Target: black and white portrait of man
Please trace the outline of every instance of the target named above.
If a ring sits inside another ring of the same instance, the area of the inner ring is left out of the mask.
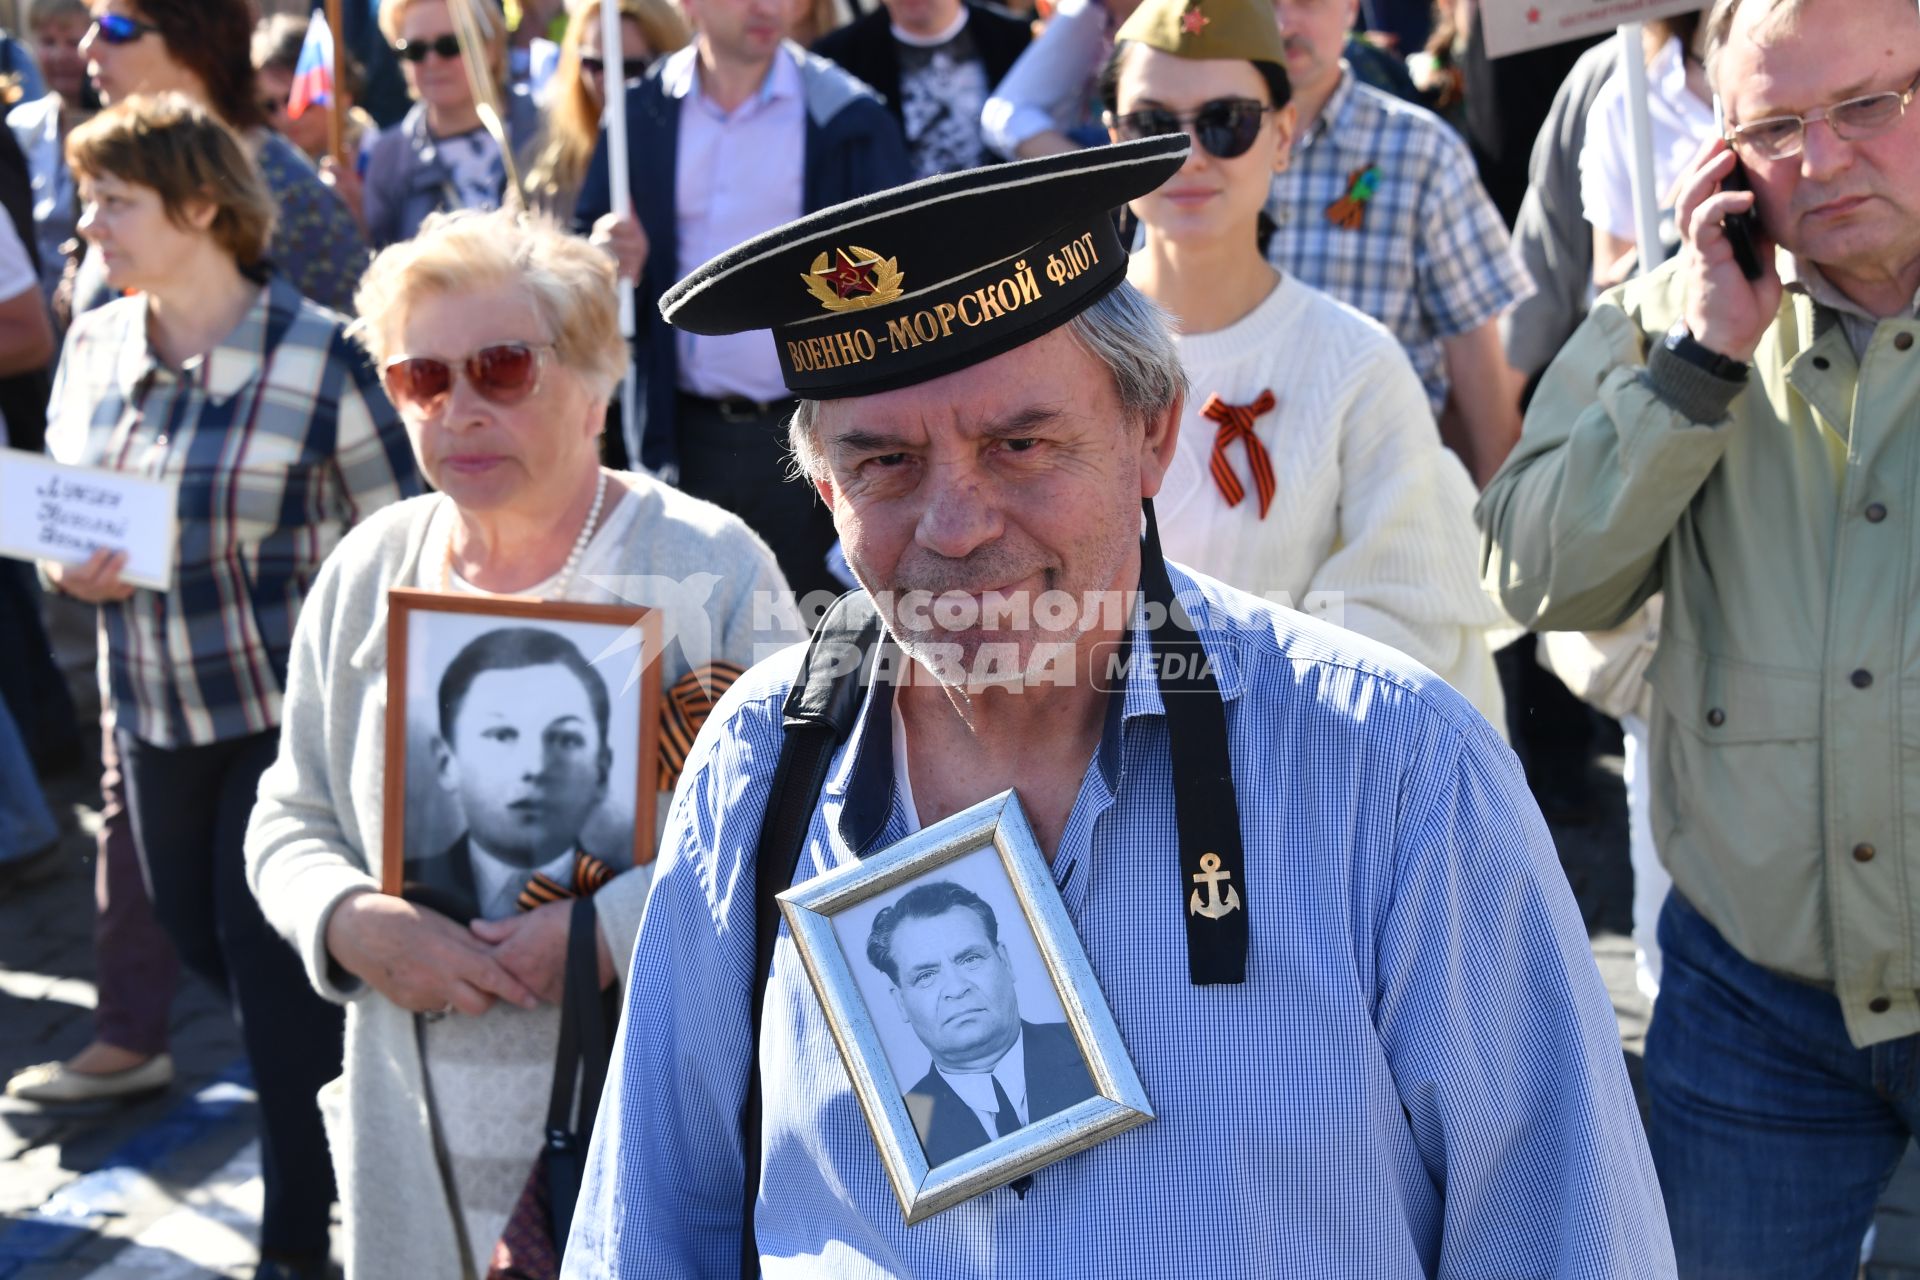
[[[608,840],[595,824],[622,778],[632,783],[632,755],[627,755],[624,773],[616,767],[615,709],[606,680],[571,638],[553,625],[503,625],[493,619],[488,627],[462,644],[427,690],[432,696],[431,733],[410,725],[408,839],[403,874],[409,893],[447,913],[495,919],[589,886],[630,863],[630,841]],[[622,799],[631,831],[632,787]]]
[[[1008,913],[1018,930],[1019,958],[1002,935],[1001,914],[981,895],[942,868],[891,898],[873,917],[864,943],[865,958],[886,983],[886,1004],[868,1000],[875,1022],[885,1024],[890,1013],[909,1028],[928,1062],[922,1074],[909,1074],[896,1043],[888,1047],[911,1116],[931,1168],[1096,1094],[1082,1055],[1018,912]],[[1033,1010],[1046,1010],[1055,1016],[1022,1016],[1023,999]]]

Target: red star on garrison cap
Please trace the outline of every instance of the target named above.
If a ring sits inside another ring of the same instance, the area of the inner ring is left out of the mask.
[[[1183,32],[1187,34],[1196,35],[1201,34],[1211,20],[1196,7],[1188,10],[1182,17],[1181,21]]]

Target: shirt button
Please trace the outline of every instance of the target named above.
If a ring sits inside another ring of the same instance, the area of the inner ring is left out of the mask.
[[[1868,1005],[1871,1012],[1878,1013],[1884,1013],[1889,1011],[1891,1007],[1891,1000],[1884,996],[1872,998]]]
[[[1863,668],[1853,672],[1850,677],[1850,681],[1855,688],[1865,690],[1873,684],[1873,677],[1871,673]]]
[[[1865,510],[1865,517],[1871,523],[1879,523],[1885,520],[1888,513],[1885,505],[1878,502],[1873,502]]]
[[[1713,727],[1720,727],[1725,724],[1726,716],[1724,710],[1716,707],[1709,710],[1706,716],[1707,723]]]
[[[1863,842],[1855,846],[1852,851],[1852,856],[1856,862],[1865,863],[1872,861],[1876,855],[1877,850],[1873,844]]]
[[[1830,362],[1828,358],[1822,356],[1818,357],[1814,357],[1811,363],[1816,370],[1825,371],[1830,368]]]
[[[1913,346],[1914,338],[1912,333],[1903,331],[1897,334],[1894,340],[1894,344],[1897,350],[1905,352]]]

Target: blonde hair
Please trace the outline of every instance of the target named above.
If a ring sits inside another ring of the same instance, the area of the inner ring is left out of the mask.
[[[581,75],[581,47],[586,31],[600,20],[601,0],[585,0],[572,5],[552,82],[544,135],[529,179],[530,189],[557,196],[577,191],[583,181],[593,153],[601,123],[601,106],[595,102]],[[671,0],[616,0],[623,20],[636,24],[657,59],[683,48],[691,38],[687,22]],[[603,50],[603,58],[611,69],[622,61],[619,50]]]
[[[503,287],[527,298],[544,325],[560,362],[584,378],[597,397],[606,398],[626,371],[628,352],[618,326],[617,283],[612,260],[544,215],[501,210],[430,214],[415,237],[381,250],[362,278],[354,296],[358,319],[352,331],[379,366],[394,355],[411,306],[423,295],[452,295]]]
[[[276,204],[260,172],[233,131],[205,107],[182,94],[173,92],[156,95],[136,95],[103,111],[70,132],[65,145],[66,163],[77,178],[109,176],[157,191],[170,222],[187,228],[187,207],[195,202],[212,205],[216,211],[207,233],[242,267],[255,267],[265,256],[276,218]]]
[[[507,30],[504,14],[497,0],[477,0],[471,6],[488,48],[488,64],[498,91],[504,96],[508,91],[507,72]],[[406,11],[418,0],[380,0],[377,18],[379,28],[389,45],[396,45],[402,38],[402,28]],[[462,0],[441,0],[450,5]]]

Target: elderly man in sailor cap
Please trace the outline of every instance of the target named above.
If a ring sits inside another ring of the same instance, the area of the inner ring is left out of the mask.
[[[715,259],[662,299],[668,320],[703,333],[771,327],[788,384],[801,402],[792,442],[869,594],[840,603],[876,616],[886,678],[860,683],[848,708],[815,706],[813,666],[797,648],[748,672],[722,702],[692,753],[669,820],[565,1267],[567,1277],[1201,1275],[1658,1277],[1672,1275],[1671,1247],[1612,1016],[1573,900],[1517,762],[1488,724],[1442,681],[1395,652],[1166,563],[1150,512],[1173,448],[1184,382],[1161,315],[1127,284],[1112,212],[1178,169],[1187,141],[1175,135],[931,179],[793,222]],[[792,841],[795,883],[848,864],[1009,788],[1016,789],[1157,1119],[907,1226],[792,938],[767,908],[788,877],[757,852]],[[847,729],[809,779],[776,764],[794,727],[843,713]],[[1153,0],[1168,24],[1230,0]]]

